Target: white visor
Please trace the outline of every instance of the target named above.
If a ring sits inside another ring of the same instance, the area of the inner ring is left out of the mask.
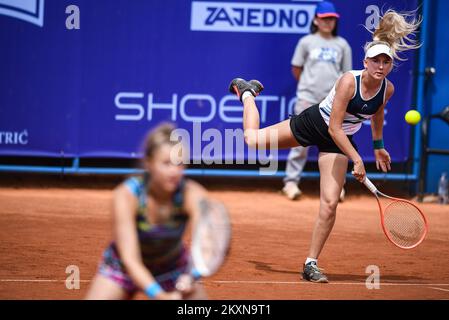
[[[365,59],[368,58],[372,58],[381,54],[385,54],[391,58],[393,61],[393,54],[391,53],[391,49],[388,45],[382,44],[376,44],[368,49],[365,55]]]

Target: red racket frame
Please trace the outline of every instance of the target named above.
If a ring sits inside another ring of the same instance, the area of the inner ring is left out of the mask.
[[[379,191],[370,180],[366,177],[363,183],[375,196],[378,204],[380,214],[381,222],[382,229],[388,240],[396,246],[402,249],[406,249],[406,250],[415,248],[422,243],[426,236],[428,232],[428,222],[426,217],[420,208],[410,201],[405,199],[397,198],[386,195]],[[392,204],[397,201],[404,202],[416,208],[421,215],[424,221],[424,231],[421,237],[415,245],[409,246],[402,246],[394,242],[388,233],[385,226],[384,219],[385,215],[384,214],[385,210]],[[382,196],[392,200],[394,201],[390,203],[384,209],[380,201],[379,196]]]

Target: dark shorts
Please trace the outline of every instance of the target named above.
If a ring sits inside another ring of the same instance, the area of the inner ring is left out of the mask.
[[[314,145],[317,146],[320,152],[337,153],[344,154],[336,144],[328,132],[328,126],[322,117],[319,110],[319,105],[317,104],[308,108],[298,115],[295,115],[290,118],[290,127],[293,134],[296,139],[301,146],[310,146]],[[352,135],[348,135],[349,140],[356,150],[358,149],[352,138]]]

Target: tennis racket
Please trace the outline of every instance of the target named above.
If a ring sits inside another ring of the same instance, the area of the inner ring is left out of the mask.
[[[199,213],[195,220],[194,227],[192,231],[190,242],[190,252],[189,273],[183,272],[176,281],[176,289],[186,294],[190,293],[193,288],[193,282],[203,277],[208,277],[217,272],[224,262],[229,251],[231,235],[231,225],[229,216],[227,210],[224,205],[217,201],[203,200],[199,204]]]
[[[224,205],[219,202],[209,200],[205,200],[200,202],[200,215],[193,231],[191,242],[191,251],[193,271],[195,276],[208,277],[215,273],[222,265],[229,251],[231,235],[231,225],[229,216],[227,210]]]
[[[414,204],[408,200],[392,197],[389,196],[379,191],[370,180],[366,177],[363,183],[376,197],[378,203],[381,219],[382,228],[388,240],[398,247],[404,249],[411,249],[417,247],[424,239],[428,230],[427,220],[423,212]],[[381,200],[386,203],[382,205]]]

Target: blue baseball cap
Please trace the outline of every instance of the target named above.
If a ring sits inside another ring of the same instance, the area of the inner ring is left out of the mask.
[[[324,18],[331,17],[339,18],[340,16],[337,12],[333,3],[328,1],[323,1],[318,4],[316,8],[315,15],[320,18]]]

